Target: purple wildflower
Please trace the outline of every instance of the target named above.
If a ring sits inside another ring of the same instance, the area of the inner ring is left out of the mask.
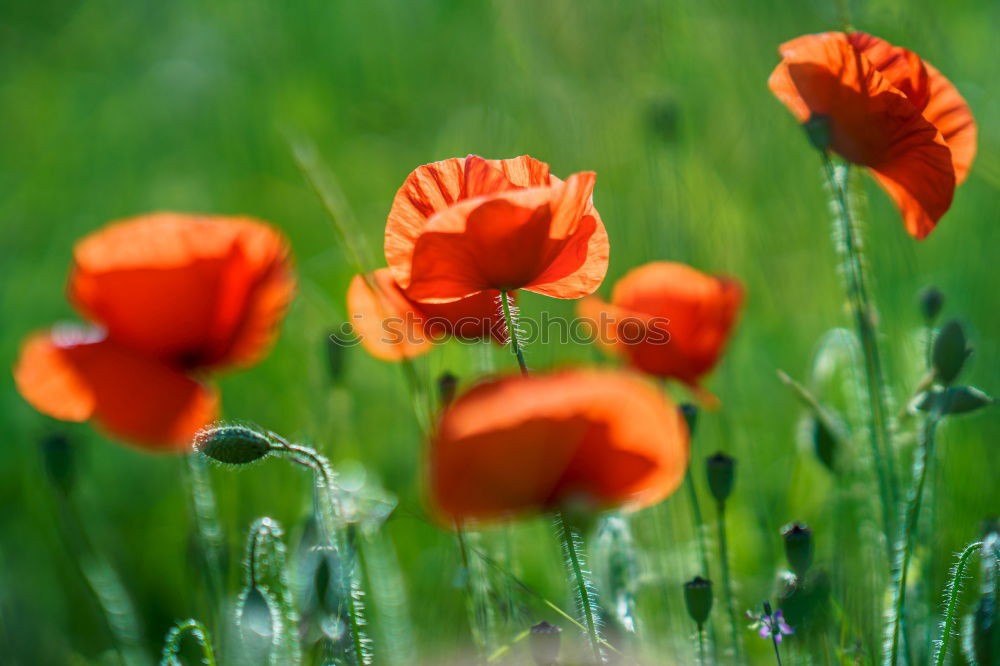
[[[759,636],[763,639],[771,639],[778,643],[782,642],[784,635],[791,635],[795,632],[784,620],[783,615],[783,611],[778,610],[771,614],[764,613],[758,614],[747,610],[747,617],[753,621],[749,628],[757,631]]]

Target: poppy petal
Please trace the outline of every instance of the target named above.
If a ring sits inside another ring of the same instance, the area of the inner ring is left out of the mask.
[[[923,111],[924,117],[938,129],[951,152],[955,174],[956,184],[961,184],[966,178],[977,153],[977,125],[968,105],[953,84],[929,63],[924,63],[929,75],[930,99]]]
[[[365,349],[374,357],[387,361],[398,361],[417,356],[430,350],[431,344],[424,332],[422,314],[400,289],[388,268],[382,268],[373,272],[367,281],[362,275],[356,275],[351,281],[347,295],[347,304],[351,319],[351,324]]]
[[[431,501],[443,522],[499,519],[585,500],[599,508],[622,506],[634,509],[654,504],[677,488],[686,470],[689,438],[676,407],[650,385],[624,373],[601,371],[567,371],[550,375],[510,377],[480,385],[456,400],[444,414],[430,451]]]
[[[905,95],[912,105],[921,111],[926,107],[930,97],[929,75],[924,63],[917,54],[905,48],[896,46],[882,39],[865,33],[855,32],[847,36],[848,43],[864,56],[890,84]]]
[[[106,339],[94,341],[91,335],[68,340],[62,330],[31,335],[25,342],[14,370],[15,381],[20,394],[37,410],[58,419],[79,422],[93,419],[112,436],[152,452],[180,452],[188,449],[195,432],[215,418],[218,410],[218,396],[213,390],[162,363],[133,353]]]
[[[264,355],[295,288],[288,261],[288,245],[281,235],[267,225],[248,218],[207,217],[173,213],[157,213],[114,223],[77,243],[68,289],[71,300],[86,317],[102,325],[116,343],[182,368],[249,365]]]

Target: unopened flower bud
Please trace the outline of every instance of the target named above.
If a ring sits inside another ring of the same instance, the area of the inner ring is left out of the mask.
[[[346,347],[350,347],[356,344],[356,339],[353,335],[337,330],[331,330],[326,337],[327,368],[331,380],[336,383],[343,379],[345,368],[346,355],[344,351]]]
[[[530,628],[530,649],[536,666],[550,666],[558,663],[560,651],[561,627],[543,621]]]
[[[440,404],[442,408],[447,407],[453,400],[456,394],[458,385],[458,377],[447,370],[439,376],[437,381]]]
[[[684,403],[680,405],[681,413],[686,423],[690,436],[693,437],[696,429],[698,413],[698,409],[696,405],[689,403]]]
[[[942,308],[944,300],[944,295],[940,290],[933,286],[929,286],[921,291],[919,298],[921,311],[928,326],[932,325],[936,319]]]
[[[803,523],[796,522],[788,525],[781,531],[784,542],[786,557],[791,569],[801,581],[804,577],[812,563],[813,553],[813,545],[812,530]]]
[[[719,504],[723,504],[730,495],[734,484],[735,468],[736,460],[720,451],[706,459],[706,468],[708,484],[712,494]]]
[[[705,624],[709,616],[713,602],[712,587],[711,581],[697,576],[695,578],[684,584],[684,597],[688,612],[690,616],[700,628]]]
[[[831,141],[831,135],[830,120],[828,116],[823,114],[814,114],[802,125],[805,131],[811,144],[817,149],[824,152],[829,148]]]
[[[962,325],[956,320],[951,320],[942,327],[934,341],[932,352],[932,362],[937,380],[946,386],[951,384],[958,375],[971,351],[968,347],[967,340]]]
[[[240,465],[251,463],[268,455],[273,447],[271,440],[264,434],[244,425],[217,425],[205,428],[196,435],[194,441],[194,449],[212,459],[225,464]]]

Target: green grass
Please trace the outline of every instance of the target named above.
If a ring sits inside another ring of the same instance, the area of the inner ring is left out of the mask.
[[[403,567],[419,654],[429,664],[471,644],[454,537],[427,523],[420,499],[421,439],[401,370],[349,349],[344,377],[332,381],[326,369],[325,333],[345,319],[344,294],[353,270],[318,201],[294,166],[286,133],[310,136],[338,175],[374,261],[381,265],[381,233],[392,196],[414,165],[469,153],[501,158],[526,153],[549,162],[559,176],[590,168],[598,173],[595,201],[611,236],[611,266],[602,294],[628,269],[648,260],[671,259],[738,276],[747,286],[748,300],[736,337],[708,386],[724,403],[720,411],[702,415],[693,455],[702,492],[701,458],[720,448],[740,459],[736,490],[726,509],[738,612],[773,595],[775,573],[784,565],[778,528],[801,519],[816,530],[816,565],[862,576],[873,559],[875,482],[856,482],[837,500],[833,480],[795,434],[803,410],[774,373],[779,367],[804,380],[821,335],[850,323],[838,278],[820,162],[791,118],[765,87],[780,42],[798,34],[837,28],[833,2],[499,0],[478,3],[449,0],[138,2],[46,1],[4,4],[0,20],[0,366],[10,368],[25,333],[75,316],[62,295],[73,241],[111,219],[162,209],[252,214],[274,222],[293,240],[301,288],[271,356],[257,367],[221,379],[226,417],[253,421],[318,449],[340,467],[365,469],[399,497],[399,509],[386,526]],[[138,606],[150,656],[175,620],[195,616],[210,624],[182,478],[183,460],[150,457],[106,442],[89,427],[56,423],[33,412],[8,380],[0,384],[0,654],[18,664],[108,663],[109,636],[56,528],[56,507],[43,472],[38,441],[53,429],[68,433],[78,454],[74,495],[87,527]],[[897,408],[920,378],[922,350],[916,292],[931,283],[946,293],[945,317],[962,317],[977,352],[963,381],[996,393],[1000,324],[995,263],[1000,202],[1000,80],[996,75],[1000,5],[986,1],[876,0],[852,3],[855,26],[916,50],[957,83],[980,123],[979,158],[939,228],[923,243],[908,238],[889,199],[866,177],[866,247],[880,316],[881,342]],[[1000,420],[995,409],[945,425],[938,435],[938,522],[917,551],[911,577],[939,600],[954,552],[980,536],[979,521],[998,510]],[[642,569],[635,599],[644,641],[660,650],[692,650],[693,627],[683,611],[682,584],[699,569],[684,494],[631,520]],[[230,593],[237,594],[242,533],[259,515],[274,516],[296,544],[310,501],[307,475],[286,465],[263,464],[241,473],[211,470],[228,548]],[[511,527],[513,568],[524,582],[565,609],[573,605],[546,519]],[[512,355],[453,343],[416,362],[427,383],[446,369],[469,381],[483,367],[516,368]],[[864,580],[834,578],[859,637],[877,646],[879,628],[861,591],[882,595],[870,572]],[[534,345],[524,351],[533,368],[596,359],[587,348]],[[572,628],[536,597],[518,593],[518,616],[505,630],[510,638],[541,618]],[[575,304],[522,293],[522,316],[571,313]],[[772,646],[746,633],[754,663],[770,663]],[[912,439],[905,431],[897,457],[908,471]],[[484,535],[481,547],[500,552],[503,531]],[[850,461],[867,456],[860,438],[843,455]],[[725,638],[716,597],[716,634]],[[785,645],[792,664],[797,650],[794,638]]]

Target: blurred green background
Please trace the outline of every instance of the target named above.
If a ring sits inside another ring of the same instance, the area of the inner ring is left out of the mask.
[[[424,521],[419,487],[420,435],[400,368],[373,360],[359,347],[345,351],[345,376],[331,379],[326,358],[325,334],[345,320],[344,293],[353,271],[321,207],[289,155],[287,133],[309,136],[337,175],[378,266],[384,220],[395,191],[416,164],[471,153],[500,158],[526,153],[549,162],[557,175],[593,168],[598,174],[595,200],[610,234],[612,252],[605,296],[614,280],[639,263],[666,258],[738,276],[749,290],[742,322],[725,359],[708,384],[724,405],[701,419],[694,459],[721,448],[740,459],[737,489],[729,520],[740,611],[770,596],[782,559],[778,528],[793,518],[815,527],[819,564],[863,568],[877,526],[862,520],[834,539],[834,481],[796,434],[802,410],[775,376],[776,367],[807,379],[818,341],[828,330],[847,324],[818,158],[765,84],[780,42],[799,34],[838,28],[836,7],[827,1],[410,0],[182,1],[39,0],[4,2],[0,12],[0,365],[10,368],[25,333],[76,316],[62,295],[74,240],[108,221],[156,209],[250,214],[272,221],[292,238],[301,288],[272,355],[255,369],[221,378],[226,417],[250,420],[316,446],[335,461],[358,461],[401,501],[386,529],[402,563],[421,660],[434,664],[469,642],[453,538]],[[75,499],[87,526],[137,602],[151,656],[174,619],[207,615],[180,460],[150,457],[107,442],[89,427],[57,423],[32,411],[7,380],[0,384],[0,507],[0,662],[22,664],[99,663],[110,644],[99,615],[58,533],[52,494],[43,470],[39,442],[48,432],[66,432],[78,453]],[[881,321],[883,347],[898,407],[921,376],[922,341],[915,293],[933,283],[947,294],[945,315],[965,321],[976,352],[965,380],[997,393],[1000,317],[996,266],[1000,202],[999,3],[988,1],[874,0],[852,3],[854,26],[916,50],[951,78],[973,108],[980,130],[978,162],[937,230],[921,244],[908,237],[888,199],[865,177],[868,254]],[[995,409],[945,426],[939,441],[939,501],[933,531],[928,594],[939,595],[954,551],[977,536],[981,519],[1000,510],[1000,423]],[[646,642],[684,664],[692,626],[683,615],[680,583],[696,573],[686,499],[680,494],[630,521],[641,557],[638,599]],[[301,471],[270,461],[241,473],[211,470],[234,566],[241,550],[241,532],[257,515],[272,515],[296,538],[308,508],[307,480]],[[515,570],[533,589],[571,609],[556,546],[541,518],[513,528]],[[446,368],[465,378],[513,363],[504,351],[452,344],[418,360],[418,372],[428,383]],[[526,351],[533,367],[597,359],[590,349],[535,345]],[[523,294],[524,313],[572,314],[574,304]],[[552,613],[528,595],[509,635]],[[854,485],[855,516],[869,515],[874,485]],[[901,427],[899,466],[908,465],[911,421]],[[872,639],[872,618],[857,610],[858,635]],[[754,654],[765,664],[770,646],[748,633]],[[842,455],[857,462],[867,449],[860,440]]]

